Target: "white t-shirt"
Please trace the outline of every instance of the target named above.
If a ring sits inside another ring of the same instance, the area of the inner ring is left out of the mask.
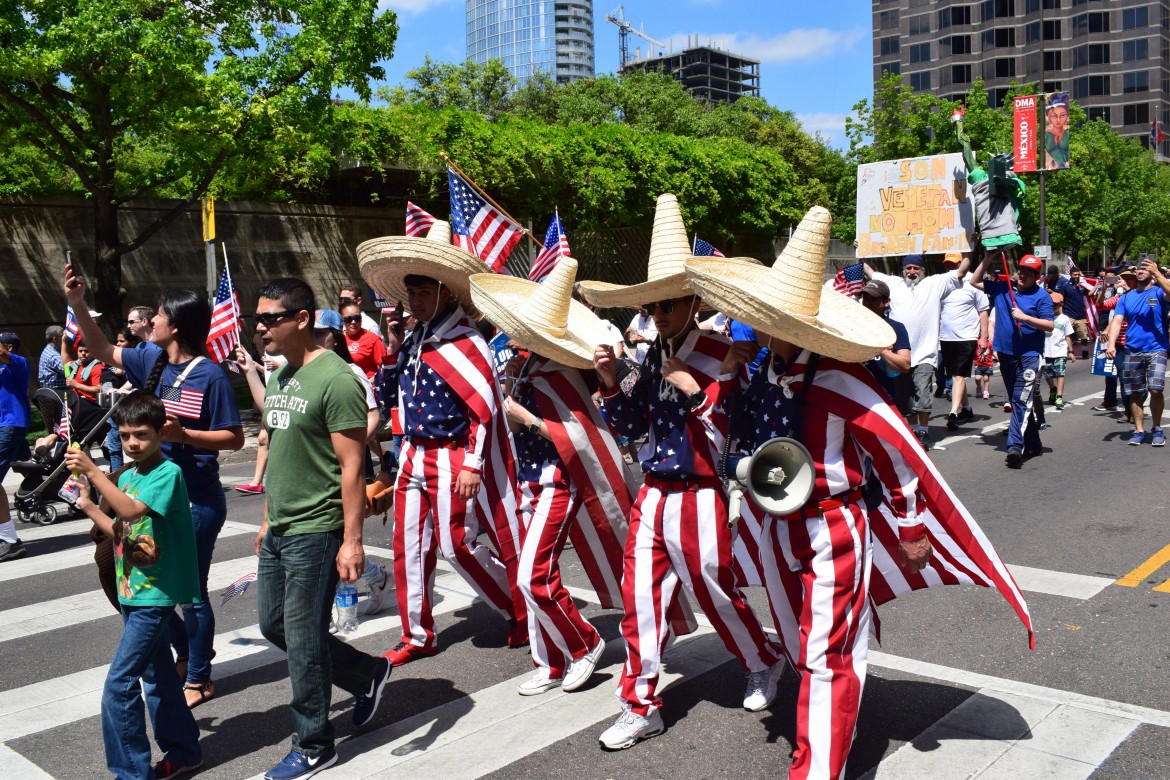
[[[624,345],[625,341],[622,333],[613,323],[605,319],[600,319],[603,325],[611,337],[610,344],[615,347],[619,345]]]
[[[955,271],[925,277],[912,287],[906,283],[903,277],[874,273],[872,278],[885,282],[889,286],[891,296],[890,317],[902,323],[906,328],[911,346],[911,367],[926,363],[937,367],[940,320],[943,296],[950,291],[962,287],[962,282]]]
[[[632,330],[651,342],[657,337],[657,330],[652,317],[643,317],[640,311],[632,320],[627,330]],[[651,343],[639,343],[635,345],[635,358],[638,363],[643,362]]]
[[[364,312],[361,312],[363,329],[373,332],[380,339],[384,338],[377,321]]]
[[[1067,339],[1073,332],[1072,322],[1068,316],[1062,313],[1054,318],[1054,329],[1046,335],[1043,358],[1050,359],[1067,357],[1069,351]]]
[[[944,296],[941,309],[939,341],[974,341],[978,339],[980,330],[980,312],[989,311],[990,303],[988,296],[981,290],[971,286],[970,282],[966,281],[961,288],[951,290]]]

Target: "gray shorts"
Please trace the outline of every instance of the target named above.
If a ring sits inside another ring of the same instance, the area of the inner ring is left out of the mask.
[[[910,410],[914,412],[928,412],[932,410],[933,402],[934,379],[936,367],[930,364],[924,363],[913,367],[911,371],[912,387],[909,403]]]

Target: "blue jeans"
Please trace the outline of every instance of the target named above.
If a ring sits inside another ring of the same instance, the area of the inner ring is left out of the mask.
[[[207,588],[208,577],[217,538],[225,523],[227,514],[225,497],[222,489],[217,489],[216,493],[206,496],[206,503],[191,503],[200,581],[201,603],[183,606],[182,617],[175,611],[170,621],[170,641],[176,652],[177,658],[188,658],[186,682],[205,683],[211,681],[211,661],[214,654],[215,618]]]
[[[311,757],[324,754],[334,747],[334,732],[329,720],[332,683],[354,695],[366,692],[377,670],[379,660],[330,635],[328,629],[338,576],[336,560],[342,537],[341,531],[277,536],[270,529],[261,543],[257,582],[259,623],[263,636],[287,654],[292,696],[291,706],[295,732],[292,739],[292,749]]]
[[[123,466],[124,461],[120,439],[116,423],[112,418],[108,421],[111,430],[106,434],[105,447],[108,455],[110,472],[115,471]]]
[[[1033,396],[1039,376],[1039,367],[1040,359],[1038,355],[1016,356],[999,351],[1000,370],[1012,408],[1008,434],[1008,449],[1039,451],[1042,447],[1033,407]]]
[[[174,607],[135,607],[121,605],[124,630],[108,672],[103,692],[101,711],[102,730],[108,769],[118,778],[153,778],[151,743],[147,735],[143,699],[143,687],[156,741],[167,759],[179,765],[190,766],[200,763],[199,730],[185,700],[167,641],[167,624]]]

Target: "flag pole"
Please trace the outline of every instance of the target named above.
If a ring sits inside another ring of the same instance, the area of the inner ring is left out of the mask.
[[[534,237],[530,231],[525,228],[520,222],[513,217],[481,188],[461,169],[455,164],[445,152],[441,151],[440,156],[450,168],[454,169],[474,190],[484,198],[503,215],[519,227],[524,234],[528,237],[539,247],[543,249],[543,244]]]
[[[234,284],[233,277],[230,270],[230,265],[226,248],[226,242],[221,244],[225,263],[225,272],[227,277],[232,304],[233,314],[235,318],[237,342],[237,346],[242,345],[241,330],[242,315],[238,303],[238,298]]]

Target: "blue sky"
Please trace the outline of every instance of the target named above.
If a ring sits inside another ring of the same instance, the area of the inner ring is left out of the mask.
[[[797,114],[808,132],[823,132],[835,146],[844,146],[844,119],[858,100],[872,96],[871,2],[861,0],[630,0],[624,3],[626,19],[659,41],[673,42],[675,51],[685,47],[687,35],[699,34],[704,44],[708,38],[735,52],[761,60],[761,94],[773,105]],[[439,61],[459,61],[465,58],[465,3],[461,0],[380,0],[380,7],[397,11],[400,30],[394,59],[386,64],[388,84],[402,83],[406,72],[422,62],[426,54]],[[594,5],[597,72],[615,72],[618,59],[618,29],[603,18],[618,6],[617,0],[602,0]],[[645,55],[647,43],[631,35],[630,50],[640,44]]]

